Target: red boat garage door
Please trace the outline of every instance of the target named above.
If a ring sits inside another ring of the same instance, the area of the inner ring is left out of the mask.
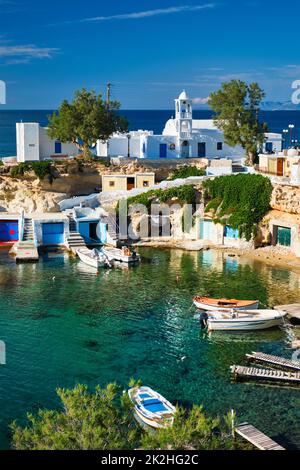
[[[1,220],[0,223],[0,242],[17,242],[19,239],[19,232],[18,221],[8,220]]]

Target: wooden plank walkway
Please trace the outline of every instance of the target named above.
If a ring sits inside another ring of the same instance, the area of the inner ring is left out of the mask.
[[[297,371],[300,371],[300,361],[292,360],[277,356],[269,355],[264,353],[258,352],[252,352],[252,354],[246,354],[247,359],[251,361],[252,362],[256,362],[266,364],[277,367],[285,368]]]
[[[253,426],[247,423],[243,423],[235,428],[236,433],[245,439],[260,450],[269,450],[267,451],[274,450],[285,450],[285,449],[266,435]]]
[[[277,370],[257,368],[251,367],[247,367],[236,365],[230,367],[232,373],[236,379],[241,378],[255,379],[264,380],[275,382],[280,382],[282,383],[287,382],[300,385],[300,372],[290,372]]]

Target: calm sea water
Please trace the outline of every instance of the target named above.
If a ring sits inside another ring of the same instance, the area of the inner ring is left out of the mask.
[[[210,336],[200,331],[191,300],[194,293],[245,298],[259,298],[263,306],[286,302],[300,302],[299,275],[287,270],[271,268],[257,262],[247,262],[241,258],[225,260],[220,252],[188,253],[175,250],[142,249],[143,261],[140,266],[130,270],[104,270],[98,275],[90,268],[64,254],[48,254],[36,265],[16,265],[6,252],[0,252],[0,338],[7,344],[7,365],[0,368],[0,449],[7,448],[9,444],[8,424],[16,418],[22,424],[26,411],[37,411],[39,407],[56,407],[58,403],[55,393],[56,387],[70,387],[79,382],[93,386],[116,380],[125,388],[131,377],[141,378],[143,382],[158,390],[173,402],[178,401],[187,406],[193,403],[203,403],[208,411],[215,415],[235,408],[240,422],[247,420],[287,446],[300,448],[300,399],[299,390],[242,383],[232,383],[229,371],[230,364],[245,364],[245,354],[255,350],[291,357],[291,352],[288,348],[288,333],[280,330],[242,334],[215,333]]]
[[[43,126],[47,125],[48,121],[48,116],[54,112],[49,110],[37,111],[6,111],[0,110],[0,157],[16,155],[16,133],[15,129],[16,123],[21,121],[28,122],[38,122]],[[120,113],[126,116],[129,121],[131,130],[144,129],[152,130],[156,133],[161,133],[167,120],[174,115],[174,110],[133,110],[125,111],[125,110]],[[270,132],[280,132],[291,123],[295,124],[294,138],[300,142],[300,111],[275,111],[269,112],[265,111],[261,113],[261,120],[268,123]],[[211,111],[195,110],[193,114],[195,119],[209,119],[212,115]]]

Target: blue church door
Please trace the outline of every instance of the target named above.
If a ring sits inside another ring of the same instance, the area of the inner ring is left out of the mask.
[[[198,145],[198,157],[201,158],[205,158],[206,156],[206,143],[204,142],[199,142]]]
[[[160,158],[166,158],[167,156],[167,144],[160,144]]]

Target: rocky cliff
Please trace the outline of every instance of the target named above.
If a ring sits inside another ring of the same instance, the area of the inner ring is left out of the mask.
[[[300,188],[295,186],[280,185],[278,183],[274,188],[272,195],[271,204],[272,209],[283,212],[291,214],[300,214]]]

